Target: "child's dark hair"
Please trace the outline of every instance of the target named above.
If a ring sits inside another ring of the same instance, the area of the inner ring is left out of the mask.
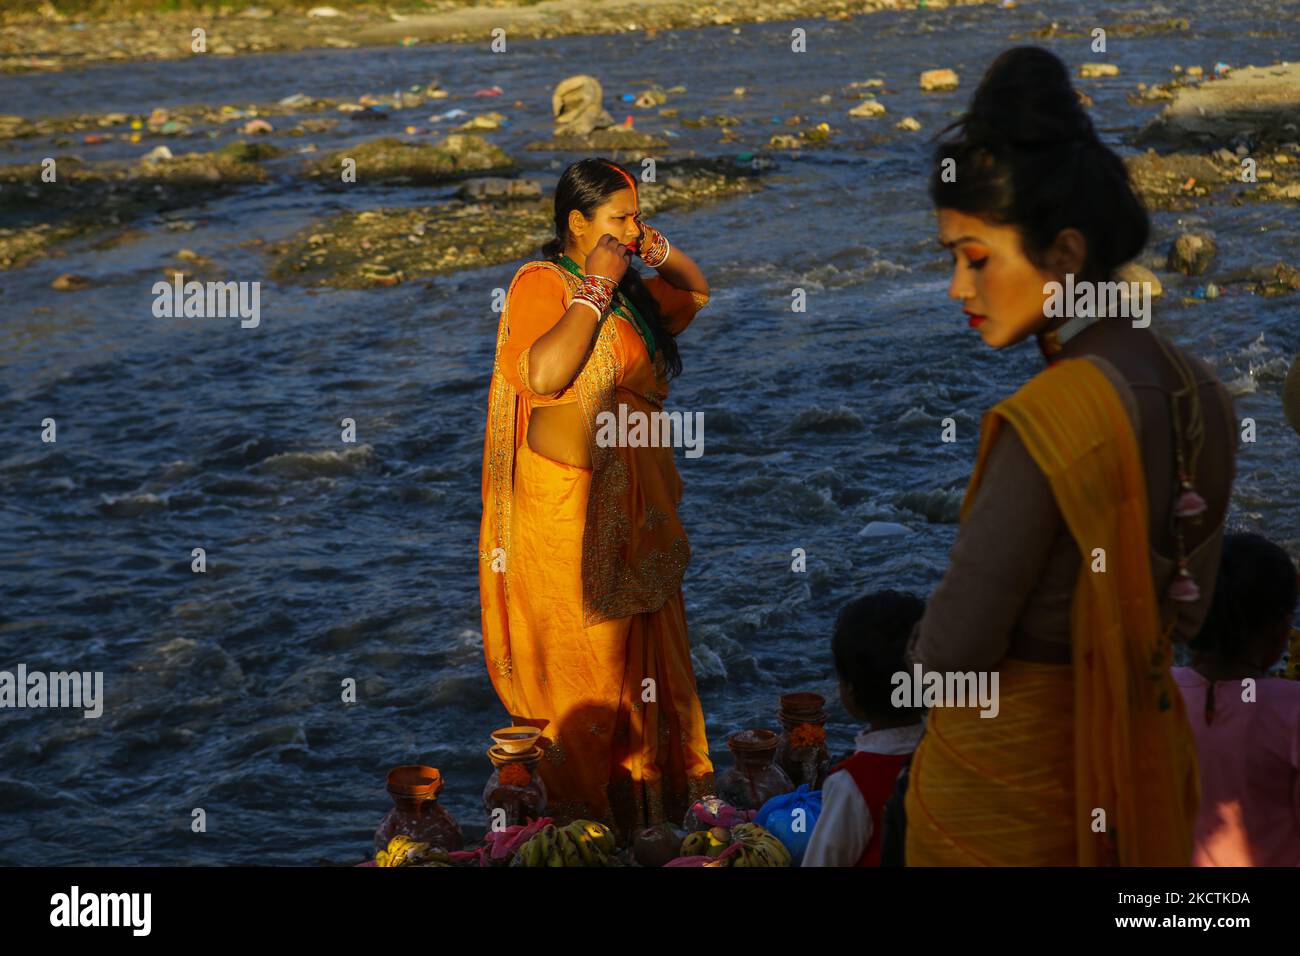
[[[1243,653],[1249,653],[1251,643],[1272,629],[1276,629],[1294,613],[1297,600],[1297,573],[1295,564],[1282,548],[1260,535],[1252,533],[1225,534],[1219,569],[1210,608],[1198,634],[1189,644],[1200,654],[1209,655],[1221,663],[1233,662]]]
[[[922,618],[925,602],[915,594],[884,589],[858,598],[843,607],[837,616],[832,641],[832,652],[837,673],[850,686],[855,703],[867,714],[902,713],[906,711],[892,707],[893,675],[906,670],[905,649],[915,624]]]
[[[1150,227],[1147,212],[1132,186],[1124,162],[1100,140],[1071,83],[1066,66],[1054,53],[1040,47],[1022,46],[1003,51],[988,69],[963,117],[940,132],[940,137],[956,129],[958,136],[938,143],[929,191],[936,208],[949,208],[1000,224],[1020,227],[1025,256],[1041,267],[1047,251],[1061,230],[1075,227],[1087,240],[1086,259],[1079,279],[1104,282],[1116,268],[1135,257],[1147,242]]]
[[[575,162],[565,169],[556,187],[554,202],[554,220],[555,236],[543,243],[542,254],[551,261],[557,261],[567,246],[569,213],[576,208],[589,220],[597,209],[615,193],[628,187],[628,180],[610,165],[624,168],[608,159],[597,157]],[[619,290],[640,312],[650,326],[655,340],[656,351],[663,355],[669,380],[682,372],[682,363],[675,337],[669,332],[655,299],[645,286],[637,269],[630,263],[619,284]]]

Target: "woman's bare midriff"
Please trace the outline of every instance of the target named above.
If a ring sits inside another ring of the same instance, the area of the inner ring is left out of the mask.
[[[536,454],[567,464],[584,468],[591,468],[590,451],[580,407],[577,401],[563,404],[534,407],[531,412],[526,439],[529,446]]]

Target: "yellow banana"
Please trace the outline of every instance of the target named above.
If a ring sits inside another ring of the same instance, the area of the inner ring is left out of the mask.
[[[707,831],[694,831],[684,839],[681,852],[682,856],[694,856],[707,855],[708,844],[708,836]]]
[[[546,829],[542,831],[546,836],[546,866],[564,866],[564,849],[560,843],[560,829],[553,823],[547,823]]]
[[[523,867],[532,867],[537,866],[541,848],[540,836],[535,835],[516,851],[516,857],[514,862]]]
[[[573,838],[581,857],[581,863],[585,866],[604,866],[604,858],[588,831],[581,829],[573,834]]]
[[[779,839],[772,835],[768,843],[771,853],[775,859],[775,865],[783,867],[789,867],[792,863],[792,857],[789,851]]]
[[[561,832],[561,843],[566,867],[579,867],[584,865],[584,859],[575,837],[571,831],[566,830]]]
[[[599,849],[601,853],[607,856],[614,854],[617,848],[613,834],[609,827],[594,821],[582,821],[585,829]]]
[[[416,842],[406,835],[397,835],[390,840],[386,849],[379,852],[376,857],[376,864],[381,867],[399,867],[417,861],[429,848],[429,844]]]

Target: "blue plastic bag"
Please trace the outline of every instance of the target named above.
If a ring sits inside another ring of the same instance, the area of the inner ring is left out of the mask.
[[[800,866],[821,809],[821,791],[812,791],[808,784],[801,784],[795,791],[771,798],[761,807],[754,821],[779,839],[792,855],[792,866]]]

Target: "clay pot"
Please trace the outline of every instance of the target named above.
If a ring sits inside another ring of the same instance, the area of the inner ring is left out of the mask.
[[[824,714],[825,698],[815,693],[809,692],[797,692],[783,695],[780,699],[780,712],[794,720],[811,719]]]
[[[538,769],[544,750],[534,743],[529,750],[518,753],[510,753],[499,744],[488,749],[487,754],[494,767],[483,791],[483,804],[488,817],[487,824],[490,829],[498,823],[500,811],[504,811],[504,827],[526,825],[530,820],[544,817],[547,805],[547,792]],[[504,783],[500,778],[504,769],[512,766],[520,766],[529,773],[529,782],[523,785]]]
[[[779,742],[778,735],[771,730],[755,729],[733,733],[728,739],[728,747],[737,763],[717,778],[718,796],[738,809],[759,809],[771,797],[790,792],[796,788],[789,777],[774,761]]]
[[[405,765],[391,769],[387,776],[387,790],[395,805],[381,823],[374,836],[375,852],[386,848],[394,836],[403,835],[449,852],[461,850],[463,846],[463,835],[454,817],[436,800],[444,782],[437,768],[420,765]]]
[[[790,735],[799,725],[810,725],[823,728],[828,716],[824,709],[825,698],[813,692],[800,692],[783,695],[780,699],[779,720],[783,729],[778,746],[775,761],[785,772],[796,786],[806,784],[813,790],[820,789],[830,769],[830,753],[824,741],[815,747],[808,746],[796,748],[791,745]]]

